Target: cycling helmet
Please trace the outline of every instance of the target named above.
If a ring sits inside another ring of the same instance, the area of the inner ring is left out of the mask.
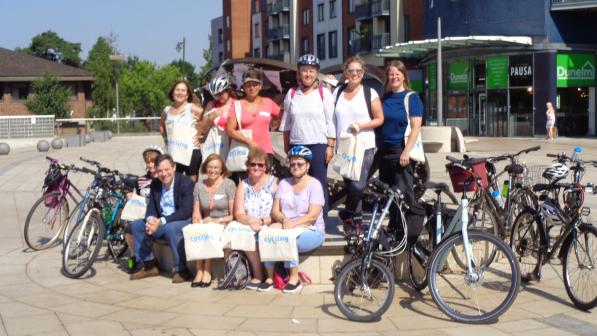
[[[146,156],[144,155],[148,152],[154,152],[158,154],[159,155],[164,154],[164,152],[162,148],[156,145],[151,145],[147,147],[146,147],[142,153],[142,156]]]
[[[548,225],[552,225],[561,224],[562,222],[557,210],[554,206],[547,202],[545,202],[540,205],[540,212],[545,218]]]
[[[558,181],[565,178],[568,174],[569,170],[567,166],[563,164],[559,163],[555,163],[550,167],[545,170],[542,175],[545,178],[552,182]]]
[[[48,187],[56,184],[62,180],[60,179],[64,176],[63,175],[60,168],[57,164],[51,164],[46,174],[46,176],[44,180],[44,187]]]
[[[303,65],[310,65],[314,66],[318,69],[320,68],[320,64],[319,60],[315,55],[311,54],[305,54],[301,56],[300,56],[298,60],[297,65],[299,67]]]
[[[312,157],[312,151],[308,148],[306,146],[298,145],[297,146],[293,146],[288,153],[288,157],[289,159],[293,157],[300,157],[304,158],[308,161],[311,161]]]
[[[231,84],[229,76],[227,74],[223,73],[223,74],[218,75],[210,81],[208,85],[208,89],[211,95],[214,96],[222,92],[229,87],[230,87]]]

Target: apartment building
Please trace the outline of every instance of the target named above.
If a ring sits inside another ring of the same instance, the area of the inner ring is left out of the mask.
[[[251,55],[251,35],[252,30],[251,23],[251,12],[252,0],[223,0],[223,32],[224,54],[224,59],[233,58],[241,58]]]
[[[223,22],[223,16],[221,16],[211,20],[211,42],[210,44],[213,64],[217,65],[221,64],[224,59],[224,47]]]
[[[341,44],[342,40],[342,0],[313,0],[313,35],[314,47],[313,52],[320,59],[322,69],[343,62],[343,56]]]

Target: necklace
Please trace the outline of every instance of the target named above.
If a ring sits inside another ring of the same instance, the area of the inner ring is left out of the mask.
[[[215,195],[221,184],[217,182],[220,182],[221,179],[220,176],[216,181],[212,182],[212,186],[207,186],[207,183],[206,186],[206,190],[208,195],[209,203],[209,209],[212,210],[215,208]]]

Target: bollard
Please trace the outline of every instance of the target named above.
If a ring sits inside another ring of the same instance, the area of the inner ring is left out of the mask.
[[[51,147],[54,149],[58,149],[56,150],[62,149],[63,145],[63,140],[60,138],[54,138],[51,143]]]
[[[37,150],[40,152],[46,152],[49,150],[50,146],[50,145],[47,140],[39,140],[37,143]]]
[[[8,143],[0,143],[0,155],[8,155],[10,151],[10,147]]]

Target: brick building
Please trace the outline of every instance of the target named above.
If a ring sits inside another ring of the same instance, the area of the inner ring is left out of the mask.
[[[53,74],[67,87],[71,90],[72,94],[69,104],[71,108],[73,118],[84,118],[86,110],[92,105],[91,98],[91,89],[93,78],[91,74],[85,70],[17,52],[0,47],[0,116],[27,115],[31,114],[25,106],[25,102],[28,96],[34,93],[31,84],[42,77],[47,72]]]

